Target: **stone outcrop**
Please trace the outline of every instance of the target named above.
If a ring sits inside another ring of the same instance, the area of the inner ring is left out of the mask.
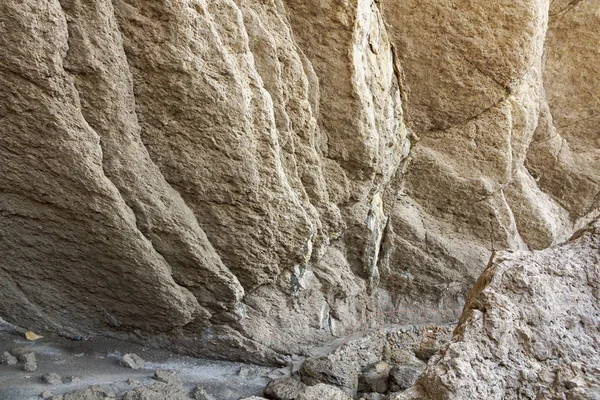
[[[539,251],[502,251],[494,254],[489,265],[471,290],[460,321],[450,339],[448,326],[401,328],[374,331],[362,337],[349,339],[327,354],[308,358],[297,375],[269,382],[264,392],[266,397],[280,400],[295,398],[307,387],[302,384],[334,387],[352,398],[397,400],[528,399],[540,398],[565,399],[597,399],[600,394],[600,357],[597,351],[599,323],[598,319],[600,278],[600,220],[577,232],[567,243]],[[435,350],[426,363],[418,359],[425,354],[424,347]]]
[[[600,357],[597,351],[600,301],[600,220],[587,229],[580,232],[568,243],[542,251],[530,252],[500,252],[495,255],[469,295],[462,317],[451,341],[429,361],[428,366],[415,385],[405,393],[392,397],[396,400],[419,399],[516,399],[539,398],[594,399],[600,396]]]
[[[19,326],[78,339],[100,334],[165,346],[190,354],[273,363],[311,344],[389,323],[415,322],[437,324],[457,320],[469,290],[494,250],[538,250],[561,242],[598,215],[600,203],[599,68],[599,1],[540,0],[484,2],[392,0],[186,0],[170,2],[151,0],[26,0],[0,3],[0,317]]]

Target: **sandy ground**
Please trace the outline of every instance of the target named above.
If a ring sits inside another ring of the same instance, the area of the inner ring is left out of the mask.
[[[27,400],[40,399],[40,394],[45,391],[60,394],[96,384],[113,384],[122,392],[133,388],[124,381],[128,379],[136,380],[144,385],[153,383],[152,377],[156,369],[173,371],[190,391],[197,386],[201,386],[218,400],[230,400],[253,395],[260,395],[268,380],[266,376],[272,369],[240,363],[206,360],[176,355],[163,350],[152,349],[137,345],[99,337],[88,341],[74,341],[58,338],[49,340],[45,338],[34,341],[28,341],[21,335],[0,328],[0,354],[18,347],[28,348],[36,354],[38,369],[34,372],[26,372],[21,369],[21,365],[0,365],[0,400]],[[118,362],[125,353],[136,353],[147,362],[144,370],[132,370],[119,365]],[[47,385],[42,380],[42,376],[50,371],[63,377],[63,385]],[[65,383],[71,376],[81,379],[73,383]]]

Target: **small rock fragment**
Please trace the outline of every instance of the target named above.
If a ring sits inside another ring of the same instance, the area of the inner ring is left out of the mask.
[[[173,373],[169,371],[160,370],[156,370],[154,374],[153,379],[159,382],[170,383],[168,384],[177,383],[177,379],[174,373]]]
[[[28,341],[34,341],[43,338],[43,336],[38,335],[35,333],[31,331],[28,331],[24,333],[25,337]]]
[[[37,370],[37,364],[35,354],[32,352],[24,354],[20,357],[20,359],[23,363],[22,369],[27,372],[33,372]]]
[[[81,378],[77,376],[73,376],[66,378],[66,379],[68,383],[73,383],[77,382],[81,380]]]
[[[288,377],[291,377],[292,375],[291,367],[289,365],[284,367],[276,369],[271,370],[267,375],[268,378],[272,380],[277,380]]]
[[[58,374],[54,373],[48,373],[42,376],[42,378],[43,382],[50,385],[57,385],[62,384],[62,382],[61,378]]]
[[[213,396],[208,393],[205,389],[199,386],[197,386],[193,393],[193,397],[191,397],[195,400],[215,400]]]
[[[126,380],[126,383],[130,386],[134,387],[138,387],[140,384],[140,382],[136,380],[130,378]]]
[[[2,364],[9,365],[13,365],[17,364],[18,361],[16,357],[11,354],[10,352],[6,351],[5,351],[0,359],[0,363]]]
[[[53,396],[53,394],[49,391],[45,391],[40,394],[40,398],[44,399],[45,400],[51,399]]]
[[[121,359],[119,363],[122,366],[127,368],[136,369],[140,369],[144,368],[145,364],[145,362],[141,357],[134,353],[128,353],[130,354],[125,354]]]

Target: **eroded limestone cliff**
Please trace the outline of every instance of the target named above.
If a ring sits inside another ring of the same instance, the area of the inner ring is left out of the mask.
[[[352,332],[386,318],[388,322],[446,322],[458,319],[468,291],[495,250],[535,250],[558,244],[597,215],[600,207],[600,0],[536,0],[491,2],[391,0],[48,0],[1,1],[0,9],[0,316],[15,324],[74,337],[101,334],[170,346],[191,354],[272,362],[311,343]]]
[[[600,220],[576,234],[570,242],[544,251],[528,252],[500,252],[495,256],[470,293],[463,315],[450,343],[431,359],[427,368],[413,387],[405,393],[392,396],[392,400],[467,399],[505,400],[520,399],[573,399],[592,400],[600,397],[600,358],[597,349],[598,342],[600,297]]]

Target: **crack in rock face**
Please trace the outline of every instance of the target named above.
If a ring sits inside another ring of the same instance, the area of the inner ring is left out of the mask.
[[[549,276],[557,290],[569,280],[584,292],[595,278],[574,272],[577,265],[588,268],[591,262],[569,255],[562,273],[536,259],[600,216],[600,50],[600,1],[537,0],[488,2],[392,0],[184,0],[173,2],[150,0],[25,0],[0,3],[0,318],[43,335],[58,335],[79,340],[99,335],[138,342],[196,356],[284,365],[291,354],[305,354],[310,347],[397,325],[455,323],[467,302],[460,326],[482,325],[474,337],[520,344],[528,378],[517,377],[512,360],[493,355],[508,365],[497,385],[480,389],[491,397],[526,389],[545,384],[551,373],[559,381],[551,390],[581,388],[582,380],[546,365],[557,357],[556,344],[531,339],[544,335],[521,323],[533,301],[542,302],[553,293],[536,276]],[[461,393],[470,380],[492,372],[457,363],[463,382],[442,382],[438,372],[472,348],[445,349],[419,380],[419,388],[435,399]],[[496,258],[505,250],[524,255],[513,285],[493,287],[499,301],[507,295],[514,307],[508,310],[482,300],[471,290],[493,254],[492,271],[514,271]],[[536,309],[542,327],[563,305],[554,303],[550,310]],[[597,315],[571,327],[582,335],[597,322]],[[565,343],[588,343],[586,337],[566,335]],[[564,289],[566,305],[580,299]],[[307,397],[328,391],[320,387]]]

